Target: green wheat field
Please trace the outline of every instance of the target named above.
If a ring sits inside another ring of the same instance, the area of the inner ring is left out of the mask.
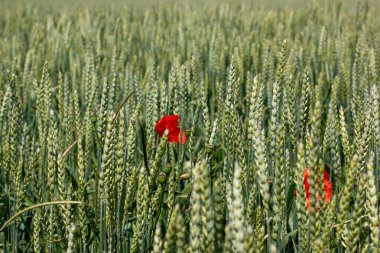
[[[311,1],[302,0],[180,1],[169,0],[115,1],[20,1],[1,0],[0,5],[0,252],[73,252],[170,253],[337,252],[379,252],[380,228],[379,220],[380,90],[380,1],[331,0]]]

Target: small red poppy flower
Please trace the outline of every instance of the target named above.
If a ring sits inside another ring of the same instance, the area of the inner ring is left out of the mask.
[[[325,199],[324,200],[327,205],[329,203],[332,196],[332,185],[330,181],[329,180],[329,175],[325,169],[323,173],[324,175],[324,180],[323,178],[324,184]],[[308,179],[309,173],[310,168],[307,168],[304,172],[304,185],[306,193],[306,199],[308,210],[310,207],[310,196]],[[318,202],[321,197],[319,194],[317,197],[317,200]]]
[[[181,140],[183,145],[184,144],[186,140],[186,135],[184,130],[182,130],[182,138],[180,138],[181,128],[180,130],[178,120],[179,116],[177,115],[169,115],[167,116],[163,116],[157,123],[155,127],[156,132],[162,137],[163,136],[166,129],[168,129],[169,133],[168,134],[168,142],[175,142],[180,143]]]

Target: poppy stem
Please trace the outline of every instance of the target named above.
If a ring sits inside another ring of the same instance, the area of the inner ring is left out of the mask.
[[[118,108],[115,112],[114,118],[113,118],[112,122],[114,122],[122,108],[128,100],[134,93],[136,91],[132,91],[122,102]]]

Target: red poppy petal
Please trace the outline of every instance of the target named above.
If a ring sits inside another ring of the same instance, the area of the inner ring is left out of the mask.
[[[329,180],[329,175],[327,171],[324,171],[324,184],[325,198],[325,202],[328,203],[329,203],[332,196],[332,185],[330,181]]]
[[[178,127],[178,117],[179,119],[178,115],[171,115],[167,116],[164,116],[165,120],[170,127]]]
[[[170,140],[170,142],[176,141],[177,142],[178,142],[177,140],[179,135],[179,129],[175,128],[169,128],[169,131],[168,140]]]
[[[184,130],[182,130],[182,137],[181,141],[182,139],[182,143],[183,145],[186,141],[186,134]]]
[[[324,180],[330,181],[329,180],[329,175],[327,171],[325,170],[323,171],[324,175]]]
[[[175,142],[180,143],[180,129],[179,129],[177,130],[176,130],[174,134],[170,134],[168,141],[171,142]],[[183,145],[186,141],[186,135],[183,130],[182,135],[182,143]]]
[[[164,117],[160,119],[157,123],[155,127],[156,132],[162,137],[164,133],[164,132],[168,127],[165,116]]]
[[[158,125],[158,123],[155,128],[156,132],[162,137],[166,128],[162,125]]]
[[[169,135],[168,138],[168,142],[178,142],[177,139],[178,138],[172,135]]]
[[[304,173],[304,185],[306,194],[306,198],[310,198],[309,185],[308,180],[309,172],[309,168],[305,170]]]
[[[157,123],[155,127],[157,133],[162,137],[166,129],[170,130],[169,131],[168,136],[168,142],[175,142],[179,143],[180,141],[180,136],[181,128],[180,130],[178,121],[179,117],[178,115],[166,115],[161,118]],[[186,136],[185,131],[181,131],[183,132],[182,137],[182,145],[186,140]]]
[[[329,180],[329,175],[327,171],[325,169],[324,171],[324,181],[323,179],[324,185],[325,197],[324,201],[328,204],[329,203],[331,198],[332,198],[332,185],[330,181]],[[309,168],[304,171],[304,183],[306,195],[306,199],[308,208],[310,207],[310,200],[309,185],[308,181],[309,171],[310,168]],[[318,195],[316,200],[319,201],[319,199],[322,197]]]
[[[163,116],[157,123],[155,127],[156,132],[162,137],[166,129],[169,129],[169,135],[176,129],[178,128],[178,115],[166,115],[168,116]]]
[[[328,203],[329,203],[332,196],[332,186],[330,182],[328,181],[324,181],[325,198],[325,202]]]

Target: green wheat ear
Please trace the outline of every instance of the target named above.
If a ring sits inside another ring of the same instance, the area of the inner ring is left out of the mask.
[[[378,209],[377,205],[378,197],[376,193],[375,179],[374,174],[374,163],[373,165],[374,158],[373,154],[370,154],[369,159],[367,162],[367,181],[368,179],[366,191],[367,197],[366,207],[367,205],[366,211],[369,217],[370,226],[370,235],[372,243],[373,250],[375,251],[379,249],[379,222]]]
[[[238,252],[245,252],[245,245],[244,240],[246,232],[246,228],[244,224],[244,206],[242,190],[241,179],[242,174],[241,167],[237,164],[235,164],[234,172],[233,177],[233,187],[232,191],[233,197],[232,210],[230,210],[231,214],[230,220],[232,227],[232,245],[234,249]]]
[[[154,235],[154,241],[153,248],[152,252],[154,253],[158,253],[162,252],[161,249],[162,245],[161,234],[161,225],[159,221],[156,225],[156,227]],[[157,219],[160,220],[160,219],[161,218]]]
[[[135,253],[138,248],[141,252],[145,247],[145,240],[144,236],[145,230],[145,224],[147,217],[147,211],[148,211],[147,207],[149,199],[149,192],[147,176],[146,168],[142,167],[139,174],[138,184],[137,199],[137,221],[135,224],[135,233],[132,242],[131,251]]]

